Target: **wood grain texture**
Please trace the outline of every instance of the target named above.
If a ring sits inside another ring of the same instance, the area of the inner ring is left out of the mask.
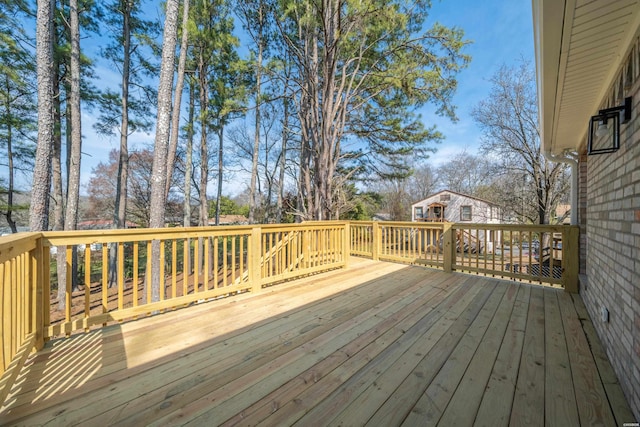
[[[262,293],[248,293],[48,342],[41,351],[28,357],[0,413],[0,424],[53,425],[391,425],[570,425],[579,416],[578,423],[615,423],[610,406],[622,417],[630,413],[600,347],[589,350],[594,333],[581,302],[561,290],[411,266],[352,258],[347,269],[335,270],[264,289]],[[316,246],[322,244],[320,235],[314,237]]]

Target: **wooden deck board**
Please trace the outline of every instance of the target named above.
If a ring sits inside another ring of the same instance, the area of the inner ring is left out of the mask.
[[[397,334],[392,340],[386,339],[387,344],[383,350],[374,357],[367,353],[363,354],[367,359],[367,363],[355,372],[350,365],[350,370],[345,373],[340,370],[338,380],[332,381],[333,387],[321,391],[315,386],[289,403],[289,408],[283,406],[284,411],[271,415],[266,424],[271,425],[291,424],[299,418],[301,422],[306,421],[312,424],[321,420],[328,422],[330,418],[338,413],[364,390],[376,381],[377,377],[392,364],[414,344],[418,341],[424,331],[429,329],[432,334],[442,334],[446,331],[446,327],[430,328],[435,325],[442,325],[441,321],[443,317],[458,302],[459,304],[470,303],[474,294],[481,289],[465,288],[460,288],[453,293],[449,295],[438,305],[438,309],[427,313],[416,312],[410,323],[394,329]],[[463,298],[468,294],[469,298]]]
[[[567,294],[558,294],[558,298],[566,333],[568,347],[572,349],[569,355],[580,422],[583,425],[615,425],[615,420],[602,383],[599,376],[594,359],[575,309],[571,296]]]
[[[503,341],[514,308],[519,287],[515,286],[509,286],[506,291],[494,316],[487,330],[482,338],[455,392],[448,404],[440,422],[446,425],[472,425],[481,402],[501,345]],[[459,407],[465,407],[466,411],[460,411]]]
[[[631,413],[603,352],[580,299],[559,290],[456,273],[450,274],[418,267],[354,259],[349,268],[321,274],[272,287],[259,294],[242,294],[48,343],[44,350],[30,357],[0,412],[0,424],[55,425],[297,425],[505,425],[509,424],[568,425],[577,422],[611,424]]]
[[[427,322],[413,329],[419,334],[414,342],[401,353],[396,351],[387,355],[387,361],[372,375],[366,375],[370,384],[355,398],[341,408],[341,412],[330,422],[341,425],[353,425],[374,416],[370,421],[375,425],[386,425],[375,417],[376,412],[389,396],[393,395],[403,379],[424,375],[424,369],[428,366],[438,366],[438,362],[428,361],[430,356],[435,359],[439,354],[441,360],[446,359],[446,354],[450,354],[450,346],[445,345],[446,337],[457,337],[461,336],[456,331],[466,326],[464,313],[477,313],[476,308],[481,309],[483,299],[476,299],[479,293],[490,293],[483,289],[478,293],[469,292],[461,298],[453,298],[451,302],[455,304],[441,311]],[[399,389],[397,394],[401,399],[406,400],[408,395]],[[306,418],[313,419],[313,413]],[[476,307],[471,307],[472,303],[476,303]],[[387,416],[391,413],[382,413]]]
[[[445,360],[436,377],[430,383],[403,423],[405,425],[423,425],[436,424],[446,409],[462,378],[469,364],[499,305],[508,286],[496,286],[495,292],[491,293],[486,300],[481,303],[479,311],[467,310],[459,319],[464,321],[457,323],[461,327],[447,340],[455,346]]]
[[[400,336],[403,328],[408,328],[412,322],[412,318],[418,310],[429,311],[430,307],[421,304],[416,310],[412,311],[410,307],[402,313],[398,313],[382,319],[376,328],[370,329],[348,345],[297,377],[288,382],[262,398],[235,417],[228,420],[225,425],[233,425],[241,420],[245,423],[254,424],[266,418],[274,412],[272,408],[277,408],[297,398],[308,388],[314,384],[323,381],[330,384],[332,379],[336,378],[337,373],[343,375],[350,370],[356,370],[363,366],[373,357],[388,346],[388,342],[393,340]],[[430,299],[432,305],[443,297],[444,289],[432,288],[430,294],[423,296]],[[444,286],[450,286],[451,282],[449,279]],[[332,389],[335,387],[330,385],[327,389]],[[316,389],[316,395],[320,394]]]
[[[531,290],[531,286],[520,286],[509,324],[495,361],[474,423],[479,426],[496,427],[508,425],[513,401],[520,363],[527,317],[526,307],[528,307]]]
[[[544,392],[545,370],[544,333],[544,299],[543,288],[532,288],[529,305],[522,353],[510,421],[510,425],[527,425],[540,426],[544,425],[545,396]]]
[[[213,420],[223,420],[232,416],[250,404],[252,400],[237,395],[249,389],[268,390],[290,380],[359,338],[361,331],[369,330],[378,324],[380,318],[384,318],[396,310],[407,307],[408,299],[421,290],[414,288],[411,293],[399,292],[391,299],[375,300],[376,306],[368,308],[360,313],[356,307],[349,311],[349,316],[353,316],[348,321],[340,320],[336,327],[325,330],[323,334],[300,346],[296,346],[292,349],[269,363],[241,376],[220,388],[206,389],[199,387],[193,401],[188,399],[177,402],[183,406],[178,414],[169,413],[167,418],[158,420],[159,425],[175,422],[175,418],[180,418],[183,412],[193,416],[196,423],[211,424]],[[142,420],[148,419],[146,414],[138,412],[137,416]],[[403,282],[393,283],[397,290],[402,289]],[[233,377],[228,370],[225,377]],[[306,350],[311,347],[317,350],[310,352]],[[298,329],[294,323],[291,328]],[[154,412],[153,419],[158,415]]]
[[[572,391],[573,383],[566,337],[558,302],[558,292],[544,291],[545,320],[545,397],[545,418],[549,424],[553,419],[559,425],[580,425],[575,397]]]
[[[601,381],[606,390],[607,396],[616,421],[616,425],[621,425],[628,421],[624,420],[633,420],[634,416],[629,407],[624,396],[618,379],[615,374],[593,325],[589,318],[587,310],[581,298],[577,295],[571,297],[572,298],[587,340],[595,361]]]
[[[420,360],[408,375],[395,380],[402,381],[389,395],[386,401],[379,407],[368,421],[367,425],[398,425],[405,419],[417,401],[448,359],[450,355],[462,335],[457,331],[465,328],[469,323],[479,312],[482,306],[481,302],[487,298],[475,298],[475,306],[468,305],[464,308],[458,304],[456,308],[447,311],[447,317],[451,326],[446,330],[447,334],[440,337],[436,342],[432,338],[429,346],[424,345],[416,355]],[[393,370],[389,370],[386,375],[393,383],[394,375]],[[463,316],[460,309],[464,309],[467,312]]]

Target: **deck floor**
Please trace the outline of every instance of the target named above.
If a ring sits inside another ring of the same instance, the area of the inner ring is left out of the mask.
[[[557,289],[389,263],[353,260],[350,267],[275,286],[258,295],[245,294],[49,342],[43,350],[30,358],[0,413],[0,425],[293,425],[369,425],[373,426],[480,425],[620,425],[633,419],[616,378],[603,353],[581,299]]]

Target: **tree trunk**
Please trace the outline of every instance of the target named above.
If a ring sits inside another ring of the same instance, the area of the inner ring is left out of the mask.
[[[126,228],[126,218],[129,160],[128,145],[129,123],[129,89],[131,58],[131,38],[130,23],[131,13],[129,1],[125,1],[125,6],[122,11],[123,15],[123,59],[122,78],[121,109],[120,150],[118,166],[117,190],[116,197],[114,215],[114,223],[117,228]]]
[[[131,9],[131,4],[128,0],[121,2],[121,12],[123,16],[122,38],[123,42],[123,50],[121,105],[120,151],[119,155],[115,202],[113,222],[113,228],[117,229],[126,228],[126,218],[128,179],[129,157],[128,151],[129,99],[129,89],[131,58],[131,33],[130,29]],[[115,242],[110,244],[109,253],[109,275],[108,282],[110,287],[114,286],[117,281],[117,245]]]
[[[218,226],[220,219],[220,213],[222,192],[223,172],[223,146],[224,126],[221,121],[218,131],[219,144],[218,151],[218,174],[217,197],[216,204],[215,221],[215,225]]]
[[[12,121],[9,119],[6,126],[7,161],[8,163],[8,178],[7,201],[7,207],[4,215],[12,233],[17,233],[16,223],[12,218],[14,186],[14,165],[12,144],[13,132]],[[7,101],[4,106],[6,118],[11,118],[12,114],[11,103],[7,96]],[[7,92],[9,95],[10,87],[10,83],[8,75],[7,75],[5,80]]]
[[[200,105],[201,130],[200,147],[200,170],[199,193],[198,226],[203,227],[208,226],[208,216],[207,187],[209,170],[208,165],[208,148],[207,144],[209,120],[208,121],[209,114],[208,109],[209,103],[208,82],[208,67],[205,61],[205,57],[206,53],[201,50],[200,55],[199,67]],[[197,241],[198,249],[198,259],[194,259],[194,263],[198,266],[198,271],[203,271],[204,260],[203,239],[199,237]],[[198,286],[199,277],[194,277],[194,287]]]
[[[29,225],[31,231],[42,231],[48,229],[49,204],[49,197],[51,181],[51,157],[54,133],[53,108],[53,75],[52,71],[53,57],[52,29],[54,1],[41,0],[37,2],[36,35],[36,54],[38,105],[38,137],[33,175],[30,211],[29,216],[30,220]]]
[[[546,224],[545,217],[546,217],[545,212],[546,214],[545,202],[544,197],[543,180],[542,178],[538,178],[536,183],[537,189],[538,210],[539,224]]]
[[[298,36],[303,42],[304,53],[302,57],[305,62],[301,72],[299,85],[302,89],[298,108],[301,132],[300,145],[300,166],[298,190],[298,214],[295,220],[300,221],[314,218],[316,204],[312,184],[313,174],[315,169],[313,152],[316,148],[316,143],[314,131],[314,117],[317,113],[316,109],[317,68],[318,64],[317,37],[308,22],[298,25]],[[307,8],[312,7],[307,3]]]
[[[3,106],[5,117],[9,118],[6,124],[7,134],[6,132],[7,150],[7,165],[9,168],[9,184],[7,190],[7,209],[4,215],[10,228],[12,233],[17,233],[18,231],[16,224],[12,217],[13,209],[14,177],[15,173],[13,161],[13,149],[12,145],[13,141],[13,127],[11,118],[13,114],[12,106],[10,96],[11,86],[11,82],[8,75],[6,75],[5,80],[6,90],[8,95]]]
[[[191,78],[189,88],[189,111],[185,159],[185,172],[184,193],[183,216],[183,223],[184,227],[191,227],[191,183],[193,174],[192,169],[193,164],[192,162],[194,130],[195,102],[195,83],[193,78]],[[184,281],[191,272],[191,254],[190,250],[191,246],[191,240],[187,239],[183,249],[186,253],[185,264],[183,267],[184,273]]]
[[[259,24],[257,45],[258,49],[256,62],[255,109],[255,126],[254,141],[252,157],[252,164],[249,201],[249,222],[252,223],[256,222],[256,211],[260,202],[259,194],[256,189],[257,185],[260,132],[261,119],[260,115],[261,103],[261,82],[262,68],[263,46],[263,12],[261,4],[257,11],[259,15]]]
[[[166,164],[170,129],[174,58],[176,45],[177,27],[179,4],[179,0],[167,0],[162,52],[162,56],[158,92],[158,108],[154,149],[154,157],[151,182],[151,191],[150,204],[152,208],[150,214],[150,226],[154,228],[164,228],[166,206],[165,187],[167,173]],[[156,240],[152,241],[151,267],[151,283],[146,280],[146,286],[151,286],[152,303],[160,300],[160,261],[160,242]]]
[[[169,193],[171,186],[179,135],[180,127],[180,122],[181,102],[184,85],[184,79],[188,46],[188,30],[189,8],[189,0],[183,0],[183,7],[182,34],[181,40],[180,52],[175,92],[175,96],[172,120],[170,141],[168,150],[167,169],[167,180],[165,186],[165,198],[168,198]]]
[[[207,190],[208,176],[209,172],[208,165],[208,150],[207,141],[208,137],[209,117],[208,109],[209,105],[208,80],[208,68],[204,58],[205,53],[201,51],[198,74],[199,72],[200,100],[201,136],[200,141],[200,171],[199,194],[199,226],[206,226],[208,221]]]
[[[282,124],[281,147],[279,171],[278,188],[277,203],[276,222],[281,224],[283,217],[284,183],[285,179],[288,137],[289,117],[289,100],[287,99],[288,91],[288,78],[285,82],[283,104],[283,120]]]
[[[53,209],[53,230],[60,231],[64,230],[64,219],[66,200],[65,190],[63,190],[62,171],[62,128],[61,97],[60,88],[61,84],[60,71],[60,64],[58,58],[54,57],[53,75],[54,77],[53,98],[54,112],[54,135],[52,151],[52,165],[53,195],[52,199],[54,204]],[[58,309],[64,310],[66,287],[62,284],[66,283],[66,246],[58,246],[56,249],[56,270],[58,287],[57,291],[58,301]],[[54,19],[53,26],[53,36],[54,44],[57,44],[57,32],[56,23]]]
[[[67,200],[65,212],[65,230],[73,230],[77,228],[79,204],[81,149],[81,141],[82,137],[81,128],[80,87],[80,42],[79,23],[78,0],[70,0],[70,39],[71,43],[70,66],[70,75],[71,79],[69,96],[70,118],[71,125],[70,130],[71,145],[68,156],[69,160],[69,168],[67,178]],[[77,253],[75,245],[72,252],[72,288],[77,289]]]

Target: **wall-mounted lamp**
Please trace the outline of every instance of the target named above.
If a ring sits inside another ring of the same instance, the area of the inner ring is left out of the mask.
[[[600,110],[598,115],[592,116],[590,120],[588,144],[588,155],[614,152],[620,148],[620,124],[626,123],[631,119],[632,101],[632,97],[627,97],[621,106]]]

